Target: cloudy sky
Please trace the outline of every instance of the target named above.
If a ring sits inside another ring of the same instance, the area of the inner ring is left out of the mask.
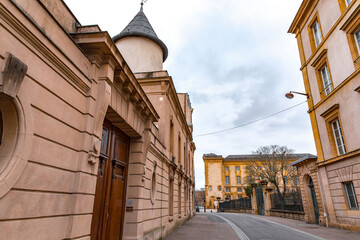
[[[189,92],[193,108],[194,138],[197,149],[195,155],[196,188],[204,187],[204,167],[202,157],[203,153],[214,153],[225,156],[232,154],[249,154],[260,146],[272,144],[286,145],[298,152],[316,153],[306,103],[275,116],[234,130],[212,135],[198,136],[204,134],[234,127],[262,118],[305,101],[305,97],[299,95],[290,101],[283,96],[290,90],[305,92],[300,69],[300,63],[295,35],[286,33],[301,3],[301,0],[259,0],[255,1],[235,0],[220,1],[216,0],[148,0],[144,7],[144,11],[158,36],[169,48],[169,57],[163,66],[173,78],[177,92]],[[138,12],[140,7],[140,0],[64,0],[82,25],[97,24],[112,36],[118,34]]]

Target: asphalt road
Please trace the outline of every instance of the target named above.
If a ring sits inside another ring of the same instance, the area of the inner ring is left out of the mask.
[[[217,213],[216,215],[212,215],[211,218],[218,216],[229,224],[233,224],[237,227],[233,228],[238,235],[241,240],[279,240],[317,240],[324,239],[314,235],[286,226],[273,222],[243,214]]]
[[[262,216],[249,214],[235,213],[206,213],[200,212],[171,233],[165,240],[218,240],[220,239],[233,240],[311,240],[360,240],[360,233],[354,232],[347,230],[321,226],[313,224],[308,224],[302,221],[290,219],[267,216]]]

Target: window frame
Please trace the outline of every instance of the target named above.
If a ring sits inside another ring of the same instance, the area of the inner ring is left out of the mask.
[[[330,65],[327,56],[327,49],[324,49],[318,56],[311,65],[315,69],[318,86],[319,90],[321,100],[322,99],[328,96],[333,92],[335,88],[333,83]],[[324,80],[322,70],[326,67],[329,80],[330,84],[328,84],[325,89],[325,82]],[[326,90],[330,87],[331,87],[331,91],[327,93]]]
[[[308,31],[312,52],[315,52],[323,42],[324,40],[321,24],[318,12],[316,12],[313,17],[308,26]],[[317,23],[318,27],[318,31],[319,29],[321,39],[319,43],[316,43],[316,38],[315,36],[316,34],[313,29]]]
[[[349,210],[359,210],[359,206],[358,203],[354,186],[352,181],[348,182],[343,182],[343,186],[345,195],[347,200],[347,205],[348,203]],[[352,193],[354,195],[350,196],[348,191],[347,184],[351,184],[350,185],[352,192]],[[356,206],[352,206],[351,202],[350,197],[354,197],[353,198],[355,205]]]
[[[225,176],[225,183],[226,185],[230,185],[230,177],[229,176]]]
[[[321,94],[325,93],[325,96],[329,95],[333,90],[333,85],[331,80],[329,68],[327,64],[325,63],[323,67],[320,69],[320,73],[322,81],[323,89],[320,93]],[[327,93],[328,89],[330,89],[329,92],[328,91]]]
[[[241,185],[241,176],[236,176],[236,181],[238,185]]]
[[[358,49],[357,44],[356,44],[354,35],[360,28],[360,6],[358,6],[351,14],[347,20],[345,22],[340,28],[340,30],[344,31],[346,34],[350,51],[355,68],[356,69],[360,67],[360,52]],[[350,5],[346,8],[349,8],[357,1],[352,1]]]
[[[344,144],[345,150],[344,156],[347,152],[347,150],[346,137],[344,133],[344,130],[340,116],[339,108],[340,108],[339,104],[335,104],[321,114],[319,115],[324,118],[326,125],[328,136],[329,141],[332,154],[332,157],[340,156],[337,147],[335,140],[332,125],[332,121],[333,123],[336,119],[339,121],[339,125],[341,129]]]
[[[350,7],[348,6],[352,6],[353,3],[357,1],[351,0],[350,4],[349,2],[348,4],[348,0],[338,0],[339,5],[341,13],[344,13],[345,11],[346,10]]]
[[[336,149],[339,157],[340,156],[346,154],[346,148],[342,131],[339,119],[337,118],[334,119],[334,120],[330,122],[332,129],[334,140],[336,147]],[[339,137],[336,136],[336,130],[340,131],[338,133]],[[339,145],[337,140],[338,138],[341,142],[341,145]],[[337,123],[337,129],[335,129],[334,124],[335,123]],[[342,151],[343,153],[339,152]]]

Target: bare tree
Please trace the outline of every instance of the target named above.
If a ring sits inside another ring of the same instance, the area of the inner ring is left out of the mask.
[[[293,182],[296,176],[296,172],[292,166],[290,166],[291,163],[289,155],[295,151],[286,146],[272,145],[267,146],[261,146],[252,154],[256,155],[253,162],[252,160],[247,168],[247,173],[249,177],[248,182],[253,184],[257,178],[261,181],[266,181],[272,184],[275,188],[283,204],[285,203],[286,190],[288,182]],[[279,188],[282,186],[282,189]]]

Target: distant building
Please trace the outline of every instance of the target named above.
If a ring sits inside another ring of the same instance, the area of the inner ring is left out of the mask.
[[[162,239],[194,214],[194,157],[195,145],[193,141],[192,109],[188,93],[177,93],[172,79],[162,65],[168,54],[166,46],[156,35],[142,9],[121,33],[112,38],[97,26],[82,26],[62,0],[45,0],[31,1],[5,0],[0,3],[0,163],[0,238],[13,240],[64,239],[92,239],[97,240],[120,239]]]
[[[311,121],[318,158],[306,158],[296,164],[298,166],[302,188],[303,199],[309,222],[319,222],[320,224],[341,227],[360,231],[360,213],[359,209],[360,191],[360,127],[359,123],[360,105],[360,2],[355,0],[342,0],[334,1],[318,0],[303,0],[301,5],[289,29],[289,33],[295,34],[297,40],[301,63],[300,68],[302,72],[306,92],[308,96],[308,111]]]
[[[195,190],[195,206],[203,206],[205,202],[205,188],[201,188],[201,190]]]
[[[203,157],[205,169],[205,194],[206,202],[205,204],[207,208],[217,208],[219,201],[238,199],[240,197],[246,197],[245,189],[244,188],[254,181],[258,182],[262,180],[257,176],[249,176],[247,168],[252,162],[259,162],[259,156],[254,154],[236,155],[230,155],[224,158],[223,159],[222,155],[210,154],[204,154]],[[288,154],[287,157],[289,163],[303,157],[309,154]],[[292,181],[289,179],[286,186],[289,191],[296,190],[297,188],[297,181]]]

